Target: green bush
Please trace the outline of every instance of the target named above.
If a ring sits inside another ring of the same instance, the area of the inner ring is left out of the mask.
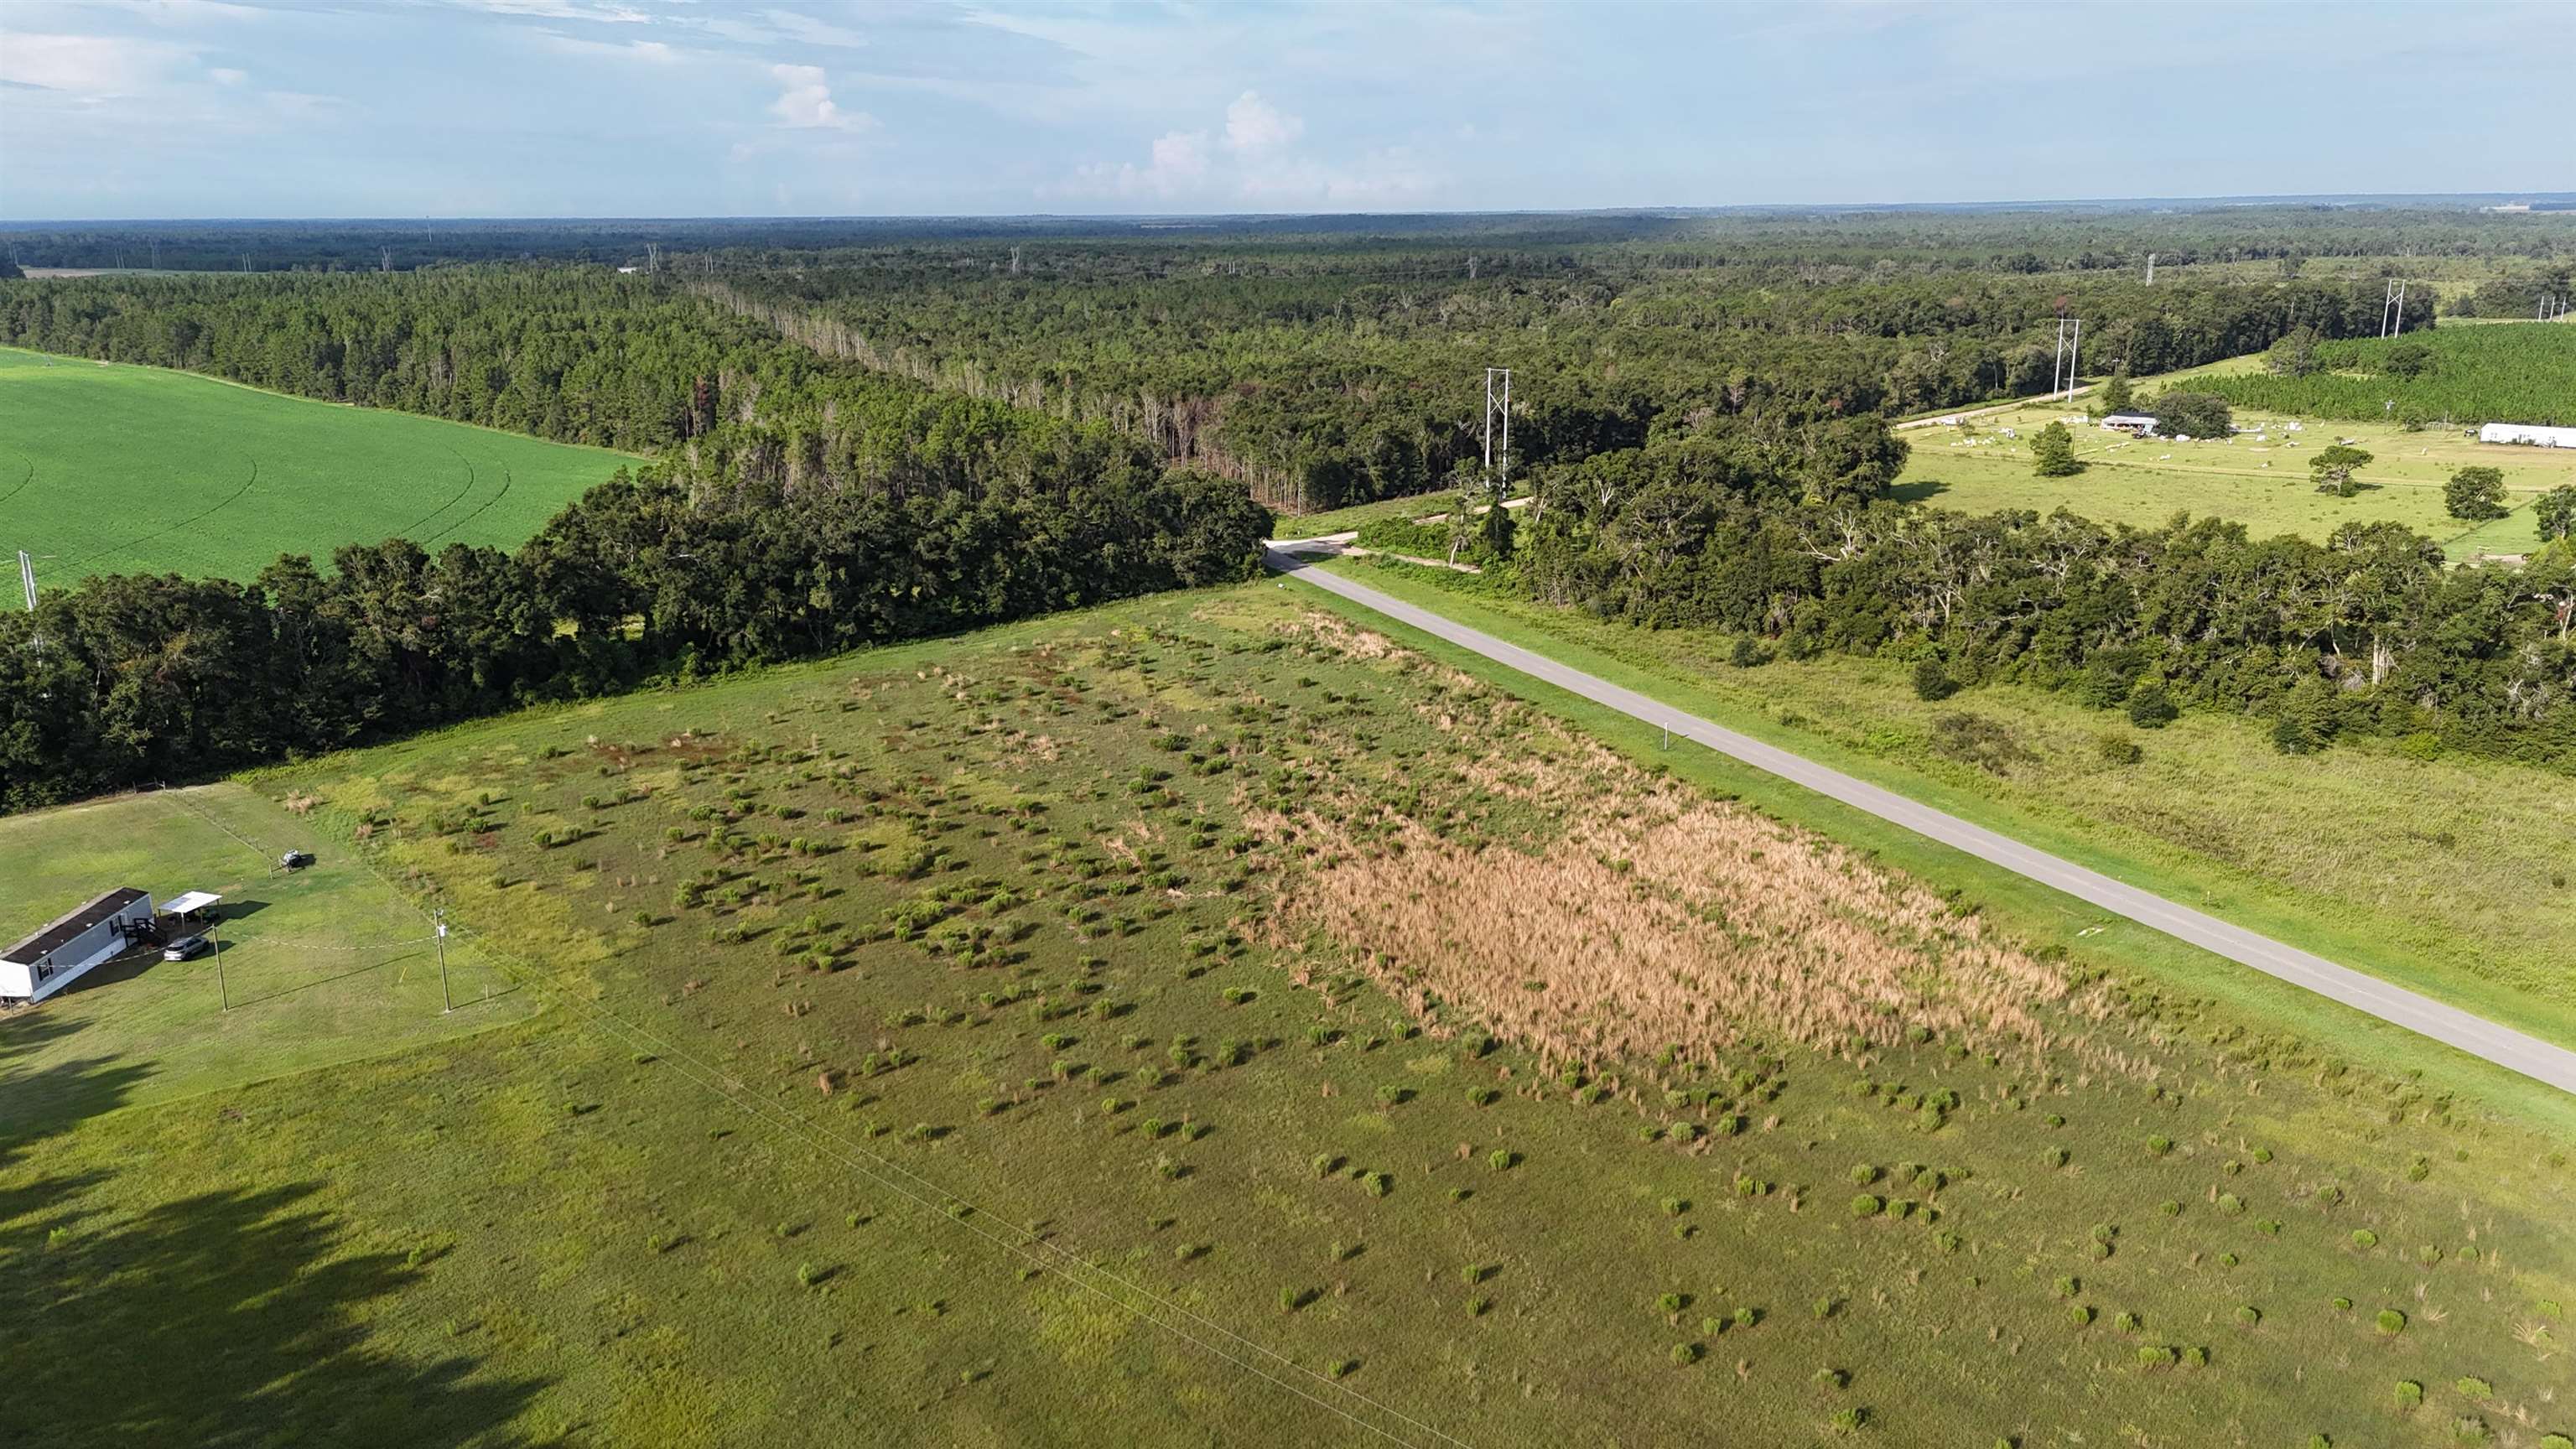
[[[1938,660],[1928,658],[1917,662],[1910,675],[1912,686],[1919,699],[1929,702],[1936,702],[1947,699],[1958,692],[1959,684],[1948,675]]]
[[[1850,1200],[1849,1209],[1851,1216],[1855,1218],[1867,1218],[1877,1216],[1884,1208],[1883,1200],[1874,1195],[1864,1193],[1856,1195]]]
[[[2132,724],[2141,729],[2161,729],[2179,717],[2180,709],[2167,686],[2157,681],[2142,681],[2133,688],[2126,701],[2126,712]]]

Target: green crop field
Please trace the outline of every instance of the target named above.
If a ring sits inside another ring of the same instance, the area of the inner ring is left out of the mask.
[[[2576,426],[2576,324],[2525,322],[2429,330],[2400,337],[2320,343],[2315,354],[2321,369],[2294,378],[2253,369],[2214,379],[2210,389],[2247,408],[2343,420],[2378,420],[2392,415],[2473,428],[2490,421]],[[2415,370],[2392,374],[2388,365],[2396,358],[2412,359]]]
[[[286,397],[184,373],[0,348],[0,548],[36,554],[40,581],[66,584],[95,573],[164,572],[248,579],[282,552],[310,553],[323,562],[340,545],[404,536],[433,550],[450,542],[508,547],[524,540],[560,507],[629,461],[617,454],[422,417]]]
[[[0,1435],[48,1443],[210,1442],[1143,1444],[1387,1440],[1403,1444],[1808,1442],[1861,1433],[1896,1443],[2530,1442],[2567,1430],[2562,1348],[2576,1283],[2566,1109],[2551,1095],[2313,1003],[2203,990],[2176,952],[2047,908],[2045,894],[1876,836],[1850,850],[1795,824],[1796,793],[1625,730],[1612,750],[1535,702],[1271,582],[1142,602],[695,687],[519,716],[255,776],[243,834],[295,826],[427,900],[554,1008],[529,1021],[356,1062],[149,1103],[120,1081],[171,1049],[99,1019],[60,1038],[94,1088],[0,1127]],[[32,1352],[35,1325],[68,1304],[132,1369],[111,1405],[80,1356]]]
[[[2391,422],[2334,421],[2251,407],[2238,409],[2238,422],[2261,430],[2225,439],[2135,439],[2097,427],[2075,406],[2030,403],[1973,417],[1964,427],[1924,426],[1904,432],[1912,450],[1895,496],[1968,512],[2022,509],[2045,513],[2060,507],[2101,522],[2154,527],[2179,512],[2243,522],[2256,537],[2294,534],[2322,540],[2344,522],[2395,521],[2441,541],[2453,559],[2528,553],[2539,542],[2530,504],[2541,492],[2576,481],[2576,451],[2480,444],[2471,430],[2432,428],[2412,432]],[[2497,467],[2504,475],[2510,513],[2476,525],[2448,517],[2442,487],[2452,473],[2473,463]],[[2304,460],[2318,448],[2348,438],[2375,456],[2358,474],[2362,490],[2350,499],[2315,491]],[[2071,477],[2035,477],[2029,440],[2053,419],[2066,419],[2086,471]],[[2241,359],[2235,367],[2206,369],[2140,384],[2142,395],[2167,385],[2213,390],[2248,377]]]

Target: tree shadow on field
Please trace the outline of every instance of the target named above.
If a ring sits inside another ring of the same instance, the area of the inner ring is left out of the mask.
[[[86,1028],[89,1019],[38,1008],[0,1017],[0,1171],[5,1171],[28,1145],[84,1116],[118,1107],[153,1069],[148,1063],[122,1062],[106,1055],[68,1060],[30,1071],[21,1060]]]
[[[542,1385],[537,1379],[482,1377],[474,1360],[457,1354],[417,1361],[373,1345],[363,1310],[418,1280],[426,1269],[393,1252],[340,1255],[337,1219],[306,1204],[320,1184],[222,1189],[161,1204],[132,1219],[92,1229],[57,1182],[35,1190],[54,1202],[36,1221],[13,1221],[0,1244],[0,1361],[10,1364],[10,1382],[0,1396],[0,1442],[50,1445],[467,1445],[506,1442],[505,1428]]]
[[[1950,484],[1934,480],[1919,480],[1914,482],[1897,484],[1889,489],[1887,496],[1894,501],[1911,503],[1927,501],[1950,490]]]
[[[462,1354],[419,1360],[379,1347],[368,1324],[391,1298],[432,1270],[427,1254],[344,1252],[340,1220],[309,1202],[321,1183],[222,1188],[124,1211],[110,1167],[21,1176],[45,1138],[72,1126],[74,1119],[0,1126],[0,1420],[0,1445],[48,1446],[496,1445],[521,1439],[506,1430],[544,1381],[486,1376]],[[120,1099],[143,1069],[73,1061],[7,1080],[11,1092],[41,1082],[83,1102]],[[161,1110],[212,1111],[201,1102]]]

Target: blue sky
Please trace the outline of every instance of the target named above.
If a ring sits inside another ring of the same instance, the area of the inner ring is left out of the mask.
[[[1921,4],[1413,3],[1397,0],[968,4],[928,0],[8,0],[0,4],[0,217],[826,215],[1428,210],[2576,189],[2576,102],[2533,56],[2576,35],[2569,4]]]

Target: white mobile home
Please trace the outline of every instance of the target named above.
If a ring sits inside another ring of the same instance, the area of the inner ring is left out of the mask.
[[[123,953],[135,942],[153,937],[156,910],[149,894],[136,888],[119,888],[97,898],[0,953],[0,1002],[17,1003],[42,1001],[94,967]]]
[[[2481,427],[2479,434],[2479,442],[2562,448],[2576,448],[2576,427],[2563,427],[2489,422]]]

